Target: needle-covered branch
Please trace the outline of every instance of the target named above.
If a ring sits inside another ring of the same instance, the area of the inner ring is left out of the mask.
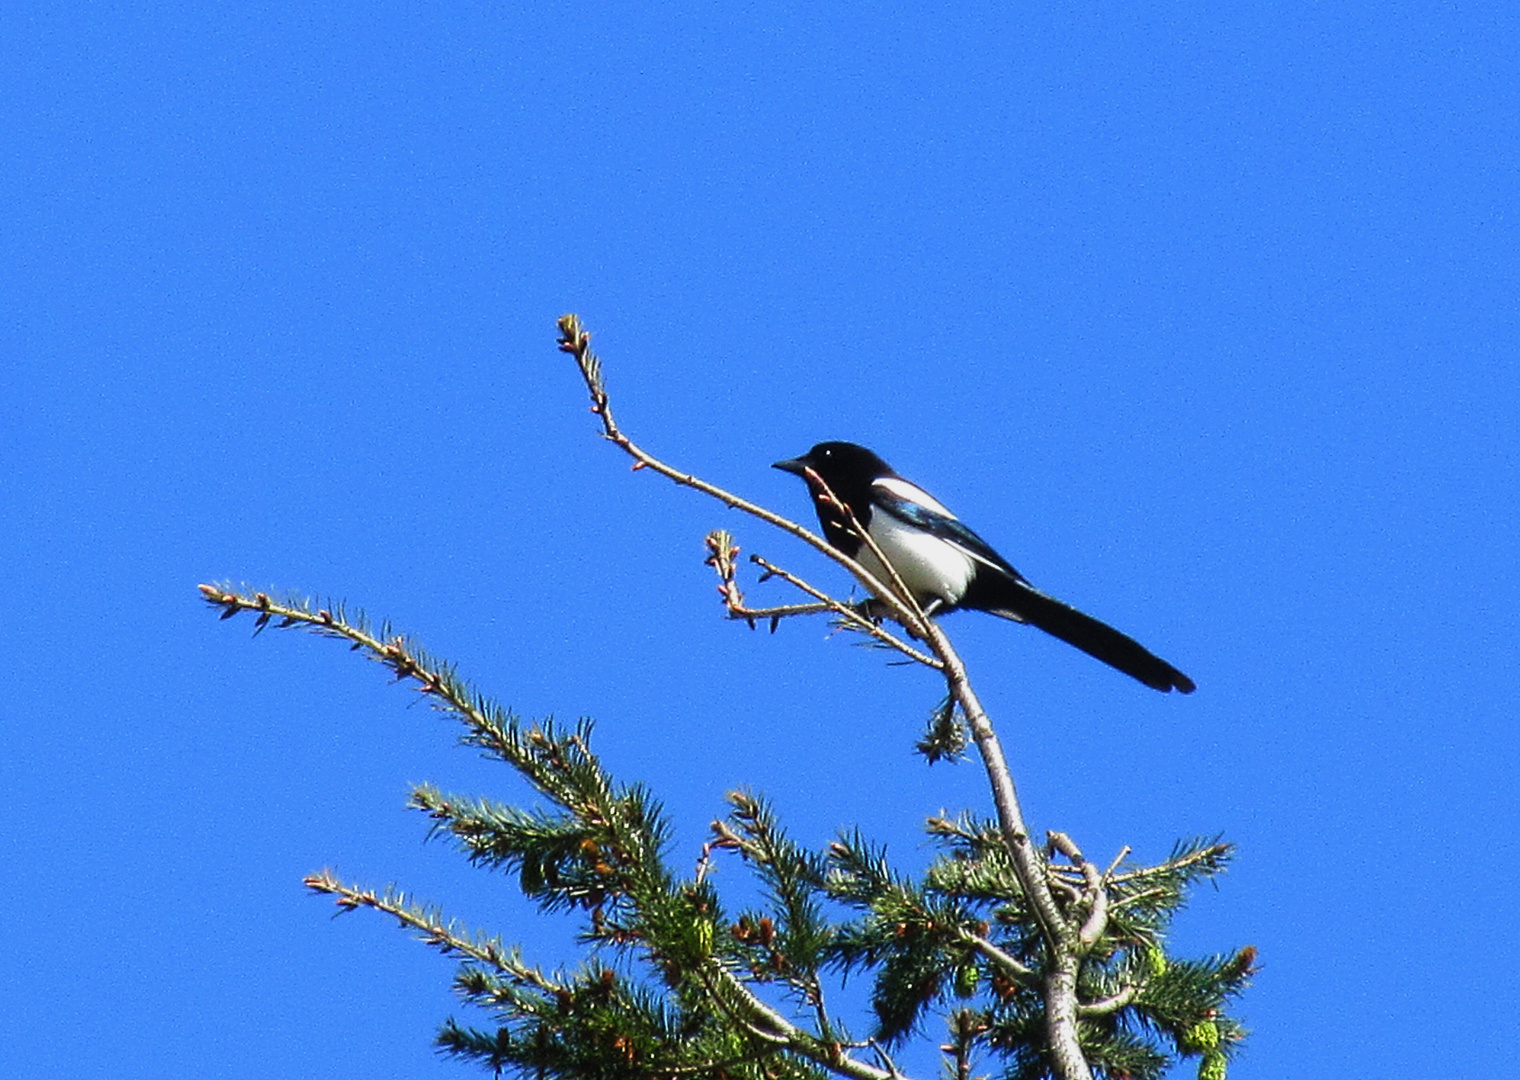
[[[409,805],[429,818],[431,835],[449,841],[476,866],[509,874],[543,916],[576,919],[586,954],[578,968],[547,972],[495,938],[469,932],[394,889],[378,892],[347,885],[325,871],[306,880],[345,911],[363,908],[386,914],[460,964],[453,983],[463,1002],[490,1017],[481,1029],[447,1020],[436,1037],[444,1053],[532,1080],[824,1080],[906,1080],[889,1052],[938,1019],[945,1069],[966,1080],[991,1057],[1008,1080],[1157,1079],[1179,1057],[1199,1057],[1201,1080],[1220,1080],[1245,1031],[1226,1009],[1256,971],[1254,949],[1192,961],[1167,954],[1165,932],[1190,887],[1223,871],[1231,849],[1213,840],[1182,844],[1157,866],[1131,866],[1126,849],[1102,870],[1066,835],[1052,832],[1043,848],[1031,840],[1002,748],[958,654],[848,508],[814,475],[813,489],[885,570],[878,578],[804,527],[647,454],[615,423],[599,361],[576,318],[561,319],[561,348],[575,357],[606,438],[646,468],[796,536],[847,569],[872,598],[847,604],[764,558],[753,563],[808,596],[807,603],[750,608],[736,582],[738,549],[726,531],[709,534],[708,549],[728,616],[754,624],[821,612],[946,680],[924,747],[930,759],[957,755],[964,722],[982,755],[997,812],[995,820],[930,818],[927,829],[937,854],[917,876],[894,869],[885,850],[852,831],[815,851],[792,840],[764,799],[737,793],[688,875],[671,868],[672,827],[652,792],[613,780],[591,748],[592,725],[522,720],[472,688],[407,637],[341,608],[220,585],[201,585],[201,596],[226,619],[247,612],[256,627],[301,628],[345,642],[463,724],[462,743],[514,769],[538,801],[524,807],[416,785]],[[846,976],[870,978],[871,1016],[864,1036],[852,1035],[832,996]],[[724,855],[739,855],[758,882],[759,899],[731,912],[717,890]]]
[[[939,625],[927,615],[875,540],[817,473],[808,470],[809,488],[887,572],[883,581],[802,526],[658,459],[635,444],[614,420],[600,360],[590,348],[590,336],[573,314],[560,319],[560,348],[576,359],[606,437],[635,459],[635,468],[649,468],[798,537],[843,566],[870,590],[876,604],[925,647],[920,650],[877,628],[873,636],[945,677],[950,704],[935,711],[940,722],[920,747],[931,760],[944,755],[951,740],[944,723],[957,708],[977,746],[988,775],[999,824],[998,832],[1023,910],[1040,930],[1044,954],[1040,964],[1020,965],[1043,972],[1044,1067],[1063,1080],[1091,1078],[1092,1051],[1086,1049],[1079,1019],[1082,1002],[1094,1000],[1084,986],[1084,966],[1093,953],[1114,953],[1111,940],[1113,868],[1100,872],[1064,834],[1052,834],[1050,855],[1058,851],[1070,860],[1069,875],[1033,844],[1001,743],[959,656]],[[729,616],[748,620],[769,617],[773,630],[781,618],[809,612],[810,604],[759,610],[745,607],[734,577],[735,546],[726,532],[710,533],[708,542]],[[783,577],[851,626],[876,622],[772,564],[757,560],[771,576]],[[932,995],[908,993],[898,1017],[916,1017]],[[1141,910],[1140,892],[1123,898]],[[1111,987],[1095,994],[1106,1001],[1115,997]],[[1163,888],[1159,898],[1176,899]]]
[[[977,1050],[1029,1066],[1019,1076],[1059,1075],[1047,1047],[1051,955],[998,824],[931,818],[930,833],[945,849],[918,883],[892,871],[884,853],[852,834],[813,854],[790,842],[763,801],[740,794],[707,849],[737,851],[756,869],[768,897],[765,905],[728,916],[711,884],[708,857],[689,880],[667,869],[668,828],[658,806],[641,787],[615,784],[590,749],[591,726],[524,722],[476,692],[412,641],[340,608],[205,585],[201,595],[224,614],[250,613],[257,627],[307,628],[375,658],[465,725],[464,743],[514,767],[547,802],[527,810],[418,785],[410,803],[476,864],[514,873],[523,892],[547,911],[579,915],[598,957],[577,971],[547,973],[493,938],[472,934],[395,890],[379,893],[344,884],[326,872],[307,879],[309,887],[334,897],[342,910],[367,908],[391,915],[435,948],[464,960],[454,982],[462,1000],[496,1018],[486,1031],[447,1021],[437,1037],[444,1052],[524,1076],[702,1077],[707,1080],[838,1075],[867,1080],[901,1076],[884,1049],[937,1009],[944,1009],[950,1067],[959,1074]],[[1158,1076],[1169,1056],[1134,1034],[1135,1021],[1169,1039],[1176,1053],[1200,1055],[1214,1073],[1244,1033],[1223,1007],[1255,971],[1250,951],[1203,961],[1170,961],[1159,936],[1187,885],[1222,870],[1229,849],[1214,842],[1194,842],[1157,867],[1110,867],[1103,873],[1114,896],[1106,936],[1090,949],[1075,985],[1077,1035],[1090,1060],[1109,1075]],[[829,973],[873,972],[876,1037],[852,1039],[826,1004]],[[1048,867],[1057,879],[1071,876],[1074,913],[1090,873],[1081,862]],[[1070,859],[1076,845],[1052,839]]]
[[[539,969],[523,962],[520,949],[506,946],[496,937],[462,931],[453,920],[445,918],[437,908],[417,903],[393,887],[378,893],[342,882],[327,869],[306,877],[303,882],[313,893],[333,896],[340,914],[366,908],[389,915],[427,944],[445,955],[466,958],[509,980],[519,989],[529,989],[539,992],[541,1001],[565,991],[565,982],[544,975]]]
[[[857,562],[796,522],[666,463],[641,448],[618,426],[612,411],[599,357],[591,350],[590,334],[572,314],[561,317],[559,348],[575,358],[592,400],[592,412],[600,417],[605,437],[635,459],[636,468],[647,468],[757,518],[800,539],[848,569],[909,632],[927,642],[945,674],[952,694],[960,705],[981,751],[993,785],[995,802],[1009,843],[1026,849],[1015,857],[1021,871],[1043,879],[1038,854],[1030,843],[1012,778],[990,721],[971,685],[963,663],[938,625],[926,617],[890,562],[843,502],[833,497],[820,477],[813,475],[824,496],[890,573],[891,584],[884,583]],[[1051,934],[1056,934],[1062,918],[1053,902],[1036,897]],[[1030,881],[1032,892],[1048,891]]]
[[[395,889],[380,893],[345,884],[326,871],[305,879],[309,889],[334,896],[342,912],[366,908],[390,915],[439,951],[465,960],[454,983],[465,1002],[492,1011],[499,1025],[487,1033],[449,1021],[437,1036],[445,1052],[525,1075],[740,1078],[845,1076],[858,1080],[890,1080],[891,1072],[868,1062],[829,1018],[818,969],[832,930],[817,906],[826,899],[807,855],[786,842],[753,805],[745,818],[766,855],[763,879],[772,890],[776,910],[730,924],[709,881],[677,877],[665,864],[670,828],[659,806],[642,786],[615,784],[591,749],[588,721],[566,730],[549,721],[526,723],[477,693],[413,642],[341,609],[206,584],[201,595],[225,614],[254,613],[257,629],[303,627],[341,640],[384,664],[466,725],[461,742],[513,767],[548,802],[544,807],[524,808],[444,793],[430,784],[414,787],[409,805],[431,818],[433,835],[451,839],[474,864],[515,874],[522,892],[547,912],[577,913],[586,920],[582,937],[626,969],[645,968],[635,977],[600,963],[571,974],[546,974],[495,939],[464,933],[435,910],[415,903]],[[761,990],[778,981],[794,989],[815,1020],[811,1026],[789,1019]],[[764,969],[752,963],[757,948],[770,948],[777,961]],[[756,928],[747,942],[744,925]]]

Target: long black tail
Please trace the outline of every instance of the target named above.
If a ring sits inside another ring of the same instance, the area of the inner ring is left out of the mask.
[[[1187,695],[1197,688],[1191,679],[1126,635],[1082,612],[1033,588],[1021,580],[1003,579],[997,582],[996,597],[977,597],[984,602],[961,605],[976,607],[1004,617],[1028,623],[1068,643],[1116,669],[1159,691],[1168,692],[1175,689]],[[983,581],[993,575],[983,574]]]

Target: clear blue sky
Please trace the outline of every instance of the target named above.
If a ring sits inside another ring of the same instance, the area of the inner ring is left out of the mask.
[[[1178,924],[1185,952],[1259,946],[1263,970],[1240,1010],[1256,1034],[1233,1077],[1497,1076],[1512,1066],[1517,951],[1507,925],[1517,872],[1517,426],[1520,422],[1520,13],[1505,4],[761,4],[43,4],[14,0],[0,14],[0,647],[5,655],[0,1053],[13,1077],[221,1075],[473,1076],[430,1051],[453,966],[374,917],[330,919],[299,878],[326,865],[369,885],[395,881],[554,960],[570,931],[524,913],[510,880],[471,871],[401,806],[411,781],[516,799],[513,778],[453,746],[454,730],[335,644],[214,620],[193,587],[219,578],[343,598],[398,623],[522,714],[594,715],[607,764],[665,797],[688,865],[729,787],[760,789],[811,843],[858,822],[912,865],[926,813],[986,804],[977,766],[927,768],[910,751],[937,688],[807,623],[760,635],[722,621],[700,543],[712,526],[824,583],[845,584],[812,552],[643,472],[598,440],[573,366],[553,349],[555,317],[577,310],[596,333],[622,422],[655,453],[779,509],[807,513],[801,485],[766,466],[828,437],[864,442],[943,498],[1036,583],[1131,632],[1198,680],[1194,697],[1159,696],[1035,632],[971,614],[950,623],[1005,736],[1033,825],[1068,830],[1092,853],[1162,857],[1174,838],[1222,832],[1241,846],[1238,866]]]

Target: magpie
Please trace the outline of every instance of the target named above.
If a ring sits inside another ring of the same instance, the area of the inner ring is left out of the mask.
[[[1018,571],[936,499],[895,472],[882,458],[862,446],[838,441],[819,443],[801,457],[774,463],[773,467],[802,477],[808,484],[825,537],[835,549],[855,560],[885,585],[892,576],[828,500],[822,484],[846,507],[888,560],[928,615],[959,609],[979,610],[1037,627],[1159,691],[1193,693],[1195,682],[1128,636],[1033,587]]]

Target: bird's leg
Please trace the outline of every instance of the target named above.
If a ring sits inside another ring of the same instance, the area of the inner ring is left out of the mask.
[[[888,616],[889,612],[886,605],[874,596],[860,601],[854,605],[857,611],[866,617],[878,621]],[[922,608],[924,616],[931,616],[943,606],[945,602],[943,598],[936,597]]]
[[[933,616],[937,610],[944,606],[945,601],[939,597],[935,597],[928,603],[921,606],[922,612],[926,619]],[[924,640],[910,628],[904,625],[905,631],[911,640]],[[875,601],[879,607],[885,607],[879,601]]]

